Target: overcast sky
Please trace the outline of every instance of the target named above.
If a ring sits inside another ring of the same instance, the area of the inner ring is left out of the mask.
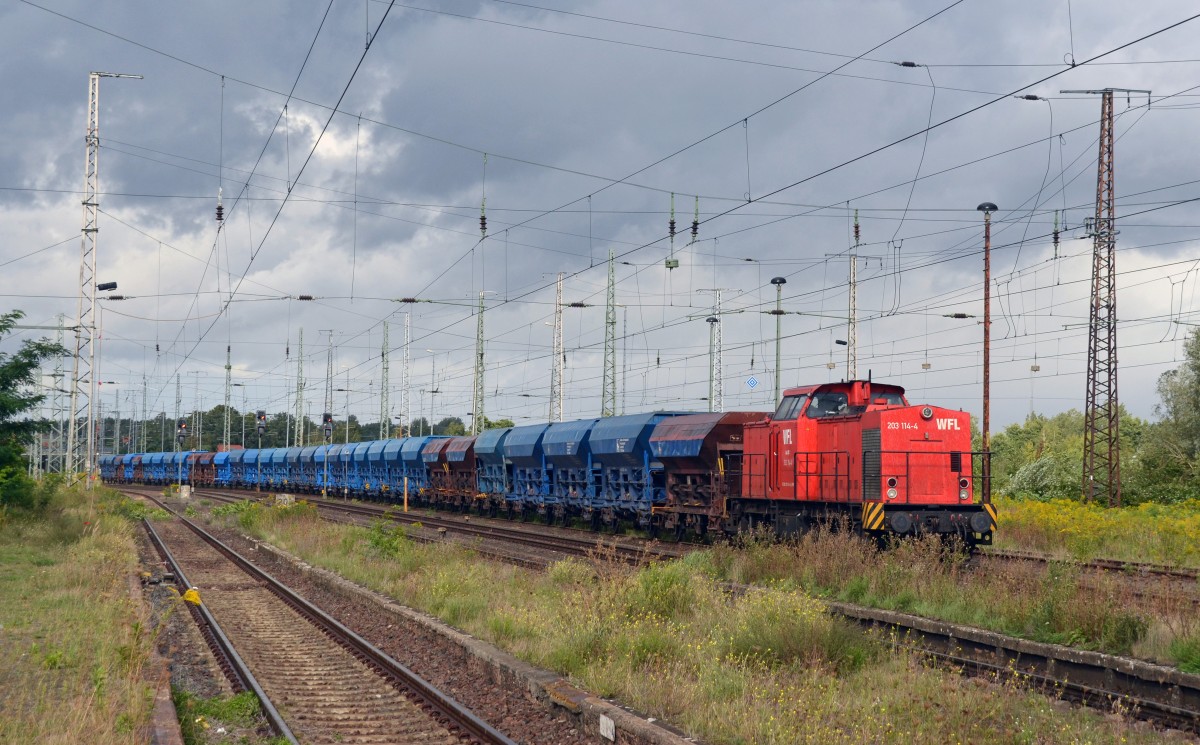
[[[782,384],[786,386],[845,378],[852,213],[859,213],[857,373],[907,387],[910,399],[981,412],[983,279],[981,202],[993,202],[992,428],[1084,405],[1091,245],[1083,222],[1094,214],[1100,97],[1059,92],[1110,87],[1152,90],[1116,97],[1120,399],[1135,415],[1153,417],[1157,376],[1176,365],[1196,312],[1200,233],[1199,198],[1200,62],[1193,46],[1200,20],[1155,34],[1196,12],[1193,2],[890,2],[547,2],[544,7],[497,0],[170,3],[6,2],[1,10],[0,309],[24,309],[31,325],[76,317],[89,71],[141,74],[143,80],[101,80],[97,280],[116,281],[125,300],[103,300],[99,378],[104,408],[141,409],[144,378],[149,412],[174,412],[177,374],[185,411],[223,403],[225,350],[231,347],[236,408],[292,411],[301,329],[309,415],[323,411],[330,329],[335,350],[336,412],[378,420],[384,323],[390,326],[390,416],[401,416],[405,313],[411,314],[409,416],[466,416],[471,404],[477,298],[485,292],[485,414],[524,423],[546,420],[551,377],[556,274],[564,273],[563,311],[567,418],[600,413],[608,252],[615,251],[619,410],[707,410],[712,289],[722,288],[724,409],[773,409],[776,276],[782,276]],[[1063,228],[1057,250],[1050,239],[1057,213]],[[488,233],[481,241],[479,218],[485,195]],[[224,226],[215,220],[218,191],[223,191]],[[667,237],[673,193],[677,235]]]

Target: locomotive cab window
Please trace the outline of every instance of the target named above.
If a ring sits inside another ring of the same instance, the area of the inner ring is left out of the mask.
[[[783,399],[773,417],[776,421],[796,419],[803,404],[807,396],[800,395],[798,396],[788,396]]]
[[[816,419],[839,416],[849,413],[847,393],[842,392],[821,392],[813,395],[805,416],[810,419]]]

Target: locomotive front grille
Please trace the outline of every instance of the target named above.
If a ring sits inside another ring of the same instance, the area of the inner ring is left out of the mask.
[[[861,436],[862,446],[862,501],[879,501],[882,496],[881,471],[881,434],[879,429],[864,429]]]

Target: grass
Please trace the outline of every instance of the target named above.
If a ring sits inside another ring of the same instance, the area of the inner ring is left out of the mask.
[[[311,510],[263,510],[224,518],[310,562],[435,615],[534,664],[560,672],[595,694],[618,698],[714,743],[890,742],[1163,742],[1163,733],[1147,732],[1122,718],[1067,707],[1009,684],[967,678],[928,667],[888,639],[867,636],[827,613],[810,590],[825,572],[848,571],[849,577],[864,574],[857,564],[873,554],[826,558],[811,578],[797,568],[795,548],[755,543],[740,551],[719,549],[636,570],[605,560],[565,560],[540,573],[487,561],[463,546],[415,543],[401,529],[381,521],[369,529],[322,523]],[[885,581],[908,582],[922,578],[899,559],[854,586],[857,594],[882,594]],[[764,586],[735,597],[723,589],[724,579],[749,579]],[[822,549],[846,552],[847,544],[832,536]],[[902,601],[905,605],[921,605],[919,594]]]
[[[728,580],[752,584],[785,582],[812,594],[989,629],[1014,636],[1125,655],[1132,655],[1181,666],[1189,664],[1186,654],[1200,637],[1200,623],[1185,593],[1135,595],[1135,587],[1120,576],[1085,574],[1071,562],[1052,562],[1047,565],[985,562],[979,570],[972,569],[936,538],[907,541],[884,551],[846,532],[818,531],[795,543],[782,544],[757,536],[745,537],[737,546],[719,546],[697,555],[695,561],[707,563],[709,574]]]
[[[1045,501],[1003,498],[997,500],[999,524],[996,534],[997,548],[1038,551],[1065,558],[1081,559],[1106,558],[1129,561],[1200,567],[1200,501],[1193,500],[1173,505],[1146,503],[1130,507],[1110,508],[1063,499]]]
[[[256,731],[262,720],[261,708],[255,695],[251,692],[245,692],[237,695],[200,698],[173,686],[172,699],[180,720],[182,737],[185,745],[217,745],[221,743],[254,743],[264,745],[287,745],[284,737],[266,738],[257,735]]]
[[[144,606],[130,594],[128,583],[138,566],[131,522],[112,512],[88,513],[83,494],[62,491],[42,515],[10,515],[0,529],[0,628],[0,743],[144,743],[154,690],[142,676],[151,646]]]

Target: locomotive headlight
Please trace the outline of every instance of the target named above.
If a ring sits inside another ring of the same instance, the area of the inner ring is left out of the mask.
[[[967,489],[960,489],[959,496],[960,500],[967,500],[969,497],[969,493]]]
[[[933,415],[933,410],[929,407],[923,407],[921,410],[920,415],[923,419],[928,420],[932,419]]]
[[[887,480],[887,486],[893,488],[897,486],[898,482],[896,477],[889,477]]]
[[[969,486],[969,480],[965,477],[961,477],[958,482],[960,489],[967,489]]]
[[[898,495],[897,489],[893,488],[889,488],[886,493],[889,499],[895,499]]]

